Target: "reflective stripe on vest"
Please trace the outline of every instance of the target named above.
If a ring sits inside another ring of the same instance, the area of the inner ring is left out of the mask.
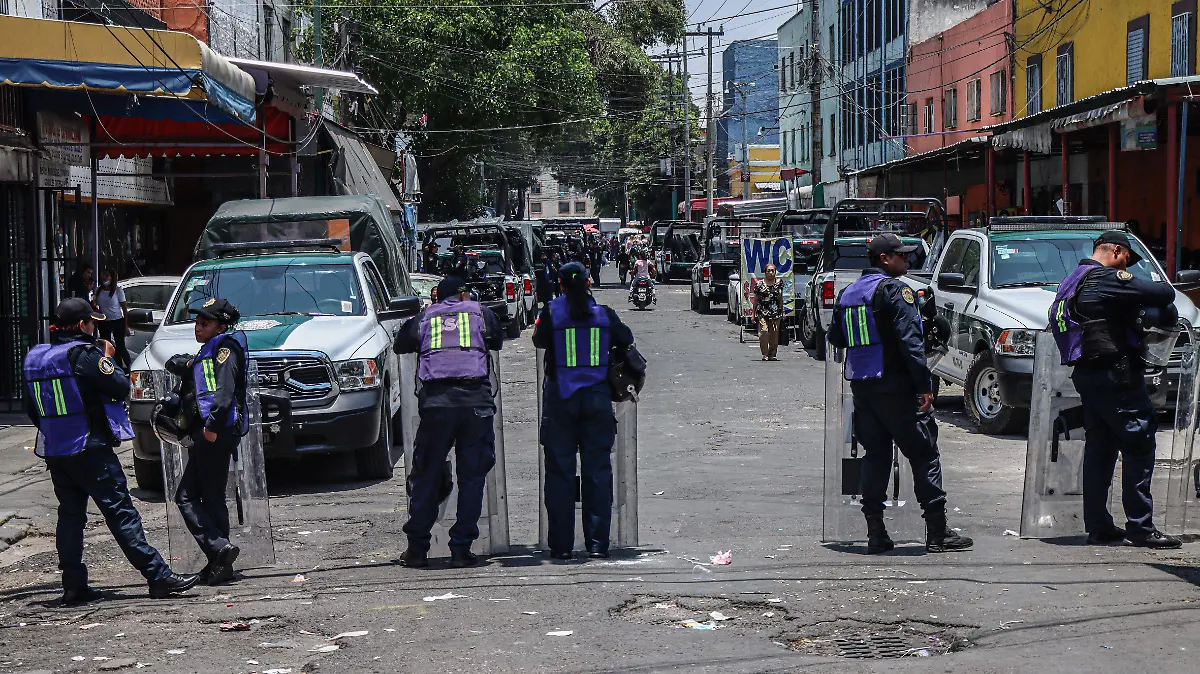
[[[582,367],[596,367],[600,365],[600,359],[601,327],[588,328],[589,338],[589,361]],[[580,367],[577,356],[578,352],[577,345],[577,328],[566,328],[564,337],[566,341],[566,367]]]
[[[874,296],[880,284],[890,278],[887,274],[876,273],[862,275],[843,291],[838,299],[834,317],[840,316],[847,346],[844,374],[845,379],[853,381],[877,378],[883,376],[884,364],[883,345],[879,336],[872,307]]]
[[[868,320],[867,316],[868,308],[864,305],[847,307],[844,313],[845,334],[848,347],[867,346],[873,344],[868,327]]]
[[[248,347],[244,332],[221,333],[203,344],[193,363],[193,376],[197,403],[202,420],[207,421],[213,406],[215,393],[218,387],[215,359],[221,348],[231,346],[226,343],[230,339],[241,348],[241,377],[247,377],[249,364]],[[226,419],[222,420],[225,427],[239,426],[242,436],[248,431],[248,422],[243,408],[245,401],[235,393],[234,400]]]

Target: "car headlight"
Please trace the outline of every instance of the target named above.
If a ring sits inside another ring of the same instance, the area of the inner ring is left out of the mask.
[[[351,391],[375,388],[380,385],[380,379],[378,373],[378,365],[374,359],[356,359],[334,363],[334,369],[337,376],[339,388],[343,391]]]
[[[164,370],[140,370],[130,372],[131,391],[129,401],[154,402],[165,398],[173,391],[179,380],[176,376]]]
[[[995,343],[995,349],[997,353],[1002,355],[1032,357],[1035,351],[1036,331],[1020,329],[1008,329],[1001,332]]]

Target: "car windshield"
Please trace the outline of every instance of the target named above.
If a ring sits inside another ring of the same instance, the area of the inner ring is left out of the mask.
[[[414,294],[423,299],[431,299],[432,290],[437,286],[441,279],[439,278],[414,278],[411,280]]]
[[[172,294],[177,286],[173,284],[145,284],[129,286],[123,289],[126,297],[128,308],[162,310],[166,308]]]
[[[835,247],[836,255],[832,268],[836,270],[861,270],[869,267],[869,260],[865,241],[846,244],[839,244]],[[926,258],[925,248],[916,239],[905,238],[901,240],[907,245],[917,245],[916,249],[908,255],[909,270],[920,269]]]
[[[1080,260],[1092,256],[1094,238],[1099,236],[1099,232],[1045,232],[1014,236],[993,237],[991,241],[991,287],[1047,286],[1059,284],[1078,264]],[[1156,266],[1149,261],[1150,255],[1139,241],[1132,240],[1134,250],[1143,258],[1128,269],[1136,277],[1151,281],[1159,281],[1163,279]]]
[[[195,316],[188,314],[188,309],[198,309],[211,298],[224,298],[238,308],[242,317],[297,314],[312,315],[364,315],[365,307],[354,266],[345,264],[340,265],[266,262],[253,266],[196,270],[184,280],[184,291],[180,293],[170,314],[169,323],[191,322]]]
[[[817,215],[784,216],[780,224],[780,235],[789,235],[795,238],[820,238],[823,234],[829,218],[828,214],[815,214]]]

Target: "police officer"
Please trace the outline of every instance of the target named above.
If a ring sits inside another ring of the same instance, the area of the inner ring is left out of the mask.
[[[95,339],[96,321],[105,319],[83,298],[70,298],[59,303],[51,323],[49,344],[39,344],[29,351],[24,363],[24,375],[27,387],[26,413],[43,438],[39,451],[45,457],[59,506],[56,542],[64,590],[63,605],[70,605],[102,599],[102,593],[88,585],[88,572],[83,560],[87,499],[92,498],[128,560],[147,579],[151,597],[161,598],[190,589],[199,580],[197,575],[174,575],[157,550],[147,543],[140,517],[130,498],[125,475],[113,448],[133,435],[123,404],[131,385],[125,373],[113,362],[114,348],[109,342]]]
[[[927,532],[926,547],[929,552],[946,552],[970,549],[973,540],[959,535],[947,526],[941,467],[933,408],[932,377],[926,362],[922,322],[912,290],[897,278],[907,272],[909,255],[917,246],[904,244],[894,233],[879,233],[866,246],[873,265],[840,294],[829,333],[829,343],[846,350],[845,377],[850,381],[854,400],[853,429],[865,452],[861,472],[862,511],[868,527],[868,554],[883,553],[895,547],[884,527],[883,511],[888,482],[892,472],[894,444],[911,464],[916,496],[924,512]]]
[[[203,345],[189,364],[196,399],[195,423],[191,424],[193,444],[174,499],[189,530],[209,561],[200,574],[203,582],[216,586],[234,578],[233,564],[240,552],[239,547],[231,542],[227,493],[230,462],[238,447],[240,439],[249,429],[246,414],[246,378],[248,367],[248,350],[245,334],[240,331],[230,331],[240,318],[237,308],[225,299],[209,297],[200,308],[188,310],[196,316],[194,331],[196,340]]]
[[[461,568],[475,565],[479,559],[469,549],[479,535],[478,521],[481,515],[486,478],[495,463],[495,438],[493,419],[496,411],[488,351],[499,351],[503,345],[503,329],[494,312],[469,298],[468,284],[462,277],[448,276],[437,285],[438,301],[404,324],[393,346],[396,354],[418,353],[418,405],[420,420],[414,442],[413,465],[409,474],[410,504],[409,521],[402,527],[408,538],[408,547],[400,559],[408,567],[427,567],[432,528],[437,519],[440,500],[444,499],[442,469],[453,446],[455,451],[458,486],[457,520],[450,530],[451,567]]]
[[[1151,482],[1155,455],[1156,412],[1145,386],[1141,336],[1134,323],[1141,308],[1166,307],[1174,303],[1175,291],[1171,284],[1139,278],[1126,269],[1140,260],[1125,232],[1107,231],[1096,240],[1092,257],[1084,260],[1060,284],[1049,314],[1051,329],[1058,344],[1063,363],[1074,365],[1072,380],[1083,404],[1085,439],[1083,474],[1084,518],[1089,544],[1127,543],[1138,547],[1179,548],[1182,542],[1156,530],[1152,518]],[[1126,529],[1117,527],[1106,506],[1118,452],[1123,458],[1122,500],[1127,520]]]
[[[541,434],[546,470],[544,499],[547,512],[549,553],[553,559],[566,560],[573,557],[576,456],[578,452],[580,467],[583,533],[590,558],[608,558],[613,489],[611,457],[616,429],[608,380],[609,359],[622,359],[635,342],[632,333],[611,308],[596,303],[591,294],[587,268],[573,261],[560,268],[561,295],[541,310],[532,339],[536,348],[546,349]]]

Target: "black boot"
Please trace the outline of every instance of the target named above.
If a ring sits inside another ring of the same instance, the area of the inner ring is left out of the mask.
[[[181,575],[173,573],[162,579],[149,582],[149,592],[151,597],[157,599],[163,599],[175,594],[179,594],[185,592],[193,587],[199,580],[199,574]]]
[[[86,585],[77,589],[65,590],[60,604],[65,607],[85,604],[103,599],[105,597],[100,591]]]
[[[890,538],[886,530],[885,523],[882,514],[877,515],[866,515],[866,520],[868,533],[867,554],[880,554],[894,549],[894,543]]]
[[[411,568],[424,568],[428,567],[427,553],[410,547],[400,556],[400,563],[405,566]]]
[[[924,515],[927,531],[927,551],[933,553],[949,552],[969,550],[973,544],[972,539],[958,534],[947,526],[944,505],[939,505],[926,511]]]
[[[455,568],[464,568],[476,565],[479,558],[468,549],[465,550],[452,550],[450,565]]]

